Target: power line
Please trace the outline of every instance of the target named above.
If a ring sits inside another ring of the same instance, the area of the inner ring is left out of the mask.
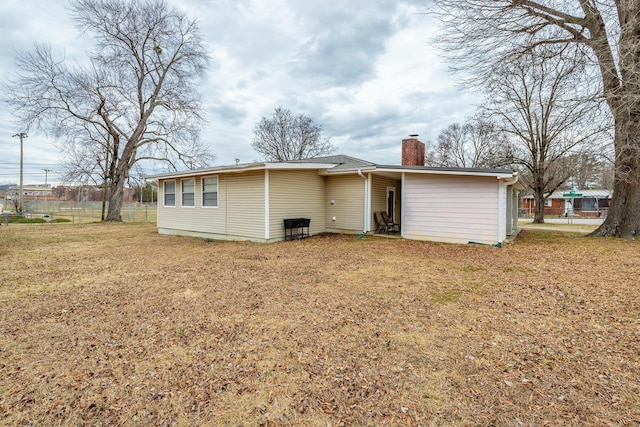
[[[27,163],[25,162],[26,165],[30,165],[47,166],[54,166],[58,164],[56,163],[45,163],[29,162]],[[16,164],[16,162],[14,162],[0,161],[0,165],[4,165],[15,166]]]

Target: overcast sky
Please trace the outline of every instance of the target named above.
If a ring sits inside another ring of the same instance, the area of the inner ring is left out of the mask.
[[[294,114],[305,113],[324,127],[324,135],[330,137],[340,153],[382,164],[400,164],[400,143],[407,135],[417,133],[423,141],[434,140],[443,128],[472,114],[479,97],[458,87],[430,41],[438,29],[432,19],[424,14],[423,0],[373,0],[367,1],[315,0],[167,0],[191,17],[197,19],[213,59],[205,82],[200,89],[205,101],[207,121],[201,138],[217,156],[216,165],[232,165],[237,157],[242,162],[251,162],[260,158],[251,146],[254,124],[280,106],[290,109]],[[66,55],[67,60],[84,57],[92,47],[90,41],[82,39],[68,16],[67,1],[37,0],[1,0],[0,5],[0,75],[2,80],[15,71],[15,53],[32,51],[34,43],[49,43],[55,53]],[[45,169],[56,170],[61,157],[49,138],[34,133],[24,140],[24,184],[40,184],[45,182]],[[12,122],[12,111],[0,104],[0,184],[17,183],[19,178],[19,139],[11,136],[21,131]],[[49,184],[60,182],[57,172],[48,173]]]

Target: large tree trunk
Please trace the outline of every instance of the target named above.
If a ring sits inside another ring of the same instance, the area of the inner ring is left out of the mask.
[[[640,236],[640,186],[636,184],[619,181],[614,186],[614,193],[607,217],[601,226],[590,235],[594,236],[612,236],[626,238],[634,238]]]
[[[533,224],[544,224],[544,207],[545,201],[542,189],[535,189],[534,194],[534,215]]]
[[[617,69],[606,39],[606,32],[603,20],[599,25],[599,36],[595,38],[596,43],[592,45],[601,66],[605,98],[612,112],[615,125],[614,143],[615,147],[615,178],[612,201],[606,219],[600,227],[590,235],[595,236],[612,236],[626,238],[640,237],[640,96],[640,45],[637,40],[640,35],[640,21],[637,17],[640,13],[640,2],[628,1],[626,2],[617,2],[621,29],[618,50],[619,63]]]
[[[117,173],[110,186],[109,197],[108,211],[106,216],[105,221],[113,221],[122,222],[121,211],[123,203],[124,191],[124,186],[125,178],[120,176]]]
[[[106,180],[103,180],[103,182],[102,186],[103,186],[102,193],[102,197],[101,216],[101,221],[105,221],[106,202],[107,190],[107,184]]]
[[[612,236],[626,238],[633,238],[640,237],[640,101],[635,101],[638,105],[634,110],[638,113],[632,114],[627,112],[616,118],[616,149],[615,178],[612,201],[607,217],[601,226],[590,235],[595,236]]]

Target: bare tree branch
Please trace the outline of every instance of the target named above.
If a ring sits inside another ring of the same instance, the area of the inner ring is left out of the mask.
[[[533,193],[536,205],[534,222],[544,223],[544,201],[556,189],[563,185],[575,172],[566,160],[572,153],[579,153],[598,143],[602,138],[609,126],[608,122],[597,119],[598,103],[594,100],[590,102],[575,97],[575,87],[580,84],[580,61],[566,60],[561,56],[541,58],[531,53],[495,67],[493,75],[488,85],[489,91],[484,108],[485,113],[494,118],[500,129],[508,137],[513,164],[526,168],[527,172],[525,181]]]
[[[205,164],[214,157],[198,140],[202,119],[201,104],[193,79],[204,72],[208,59],[197,25],[161,0],[140,2],[129,0],[73,0],[70,7],[72,15],[82,33],[95,41],[95,49],[90,55],[90,66],[69,68],[63,60],[54,59],[50,48],[37,44],[33,53],[18,55],[19,74],[7,84],[8,101],[26,125],[33,125],[53,136],[69,157],[67,168],[78,167],[74,174],[70,168],[68,176],[96,181],[103,180],[110,186],[108,220],[119,220],[124,186],[132,168],[143,159],[161,159],[174,168],[178,160],[186,164]],[[95,162],[95,167],[77,159],[78,155],[89,155],[90,162]]]
[[[586,61],[582,73],[591,85],[599,85],[599,95],[606,103],[613,123],[615,175],[613,198],[606,220],[594,234],[627,237],[640,236],[640,18],[640,2],[621,0],[566,0],[550,1],[518,0],[433,0],[430,11],[439,17],[446,32],[437,41],[450,61],[452,69],[464,75],[464,82],[481,86],[489,79],[496,65],[530,53],[544,59],[548,49],[572,47],[561,54],[567,60]]]
[[[315,123],[311,117],[301,114],[294,116],[290,110],[278,106],[270,118],[263,117],[260,122],[255,125],[252,147],[266,159],[270,161],[282,161],[312,158],[333,153],[336,149],[331,143],[329,138],[323,139],[322,134],[323,127]]]

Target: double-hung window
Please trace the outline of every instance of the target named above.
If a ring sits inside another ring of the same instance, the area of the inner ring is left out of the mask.
[[[182,179],[181,182],[182,191],[181,194],[181,205],[184,207],[191,207],[195,206],[195,179]]]
[[[202,207],[218,207],[218,179],[219,178],[215,177],[202,178]]]
[[[176,198],[176,181],[164,181],[164,206],[168,206],[173,207],[175,206]]]

